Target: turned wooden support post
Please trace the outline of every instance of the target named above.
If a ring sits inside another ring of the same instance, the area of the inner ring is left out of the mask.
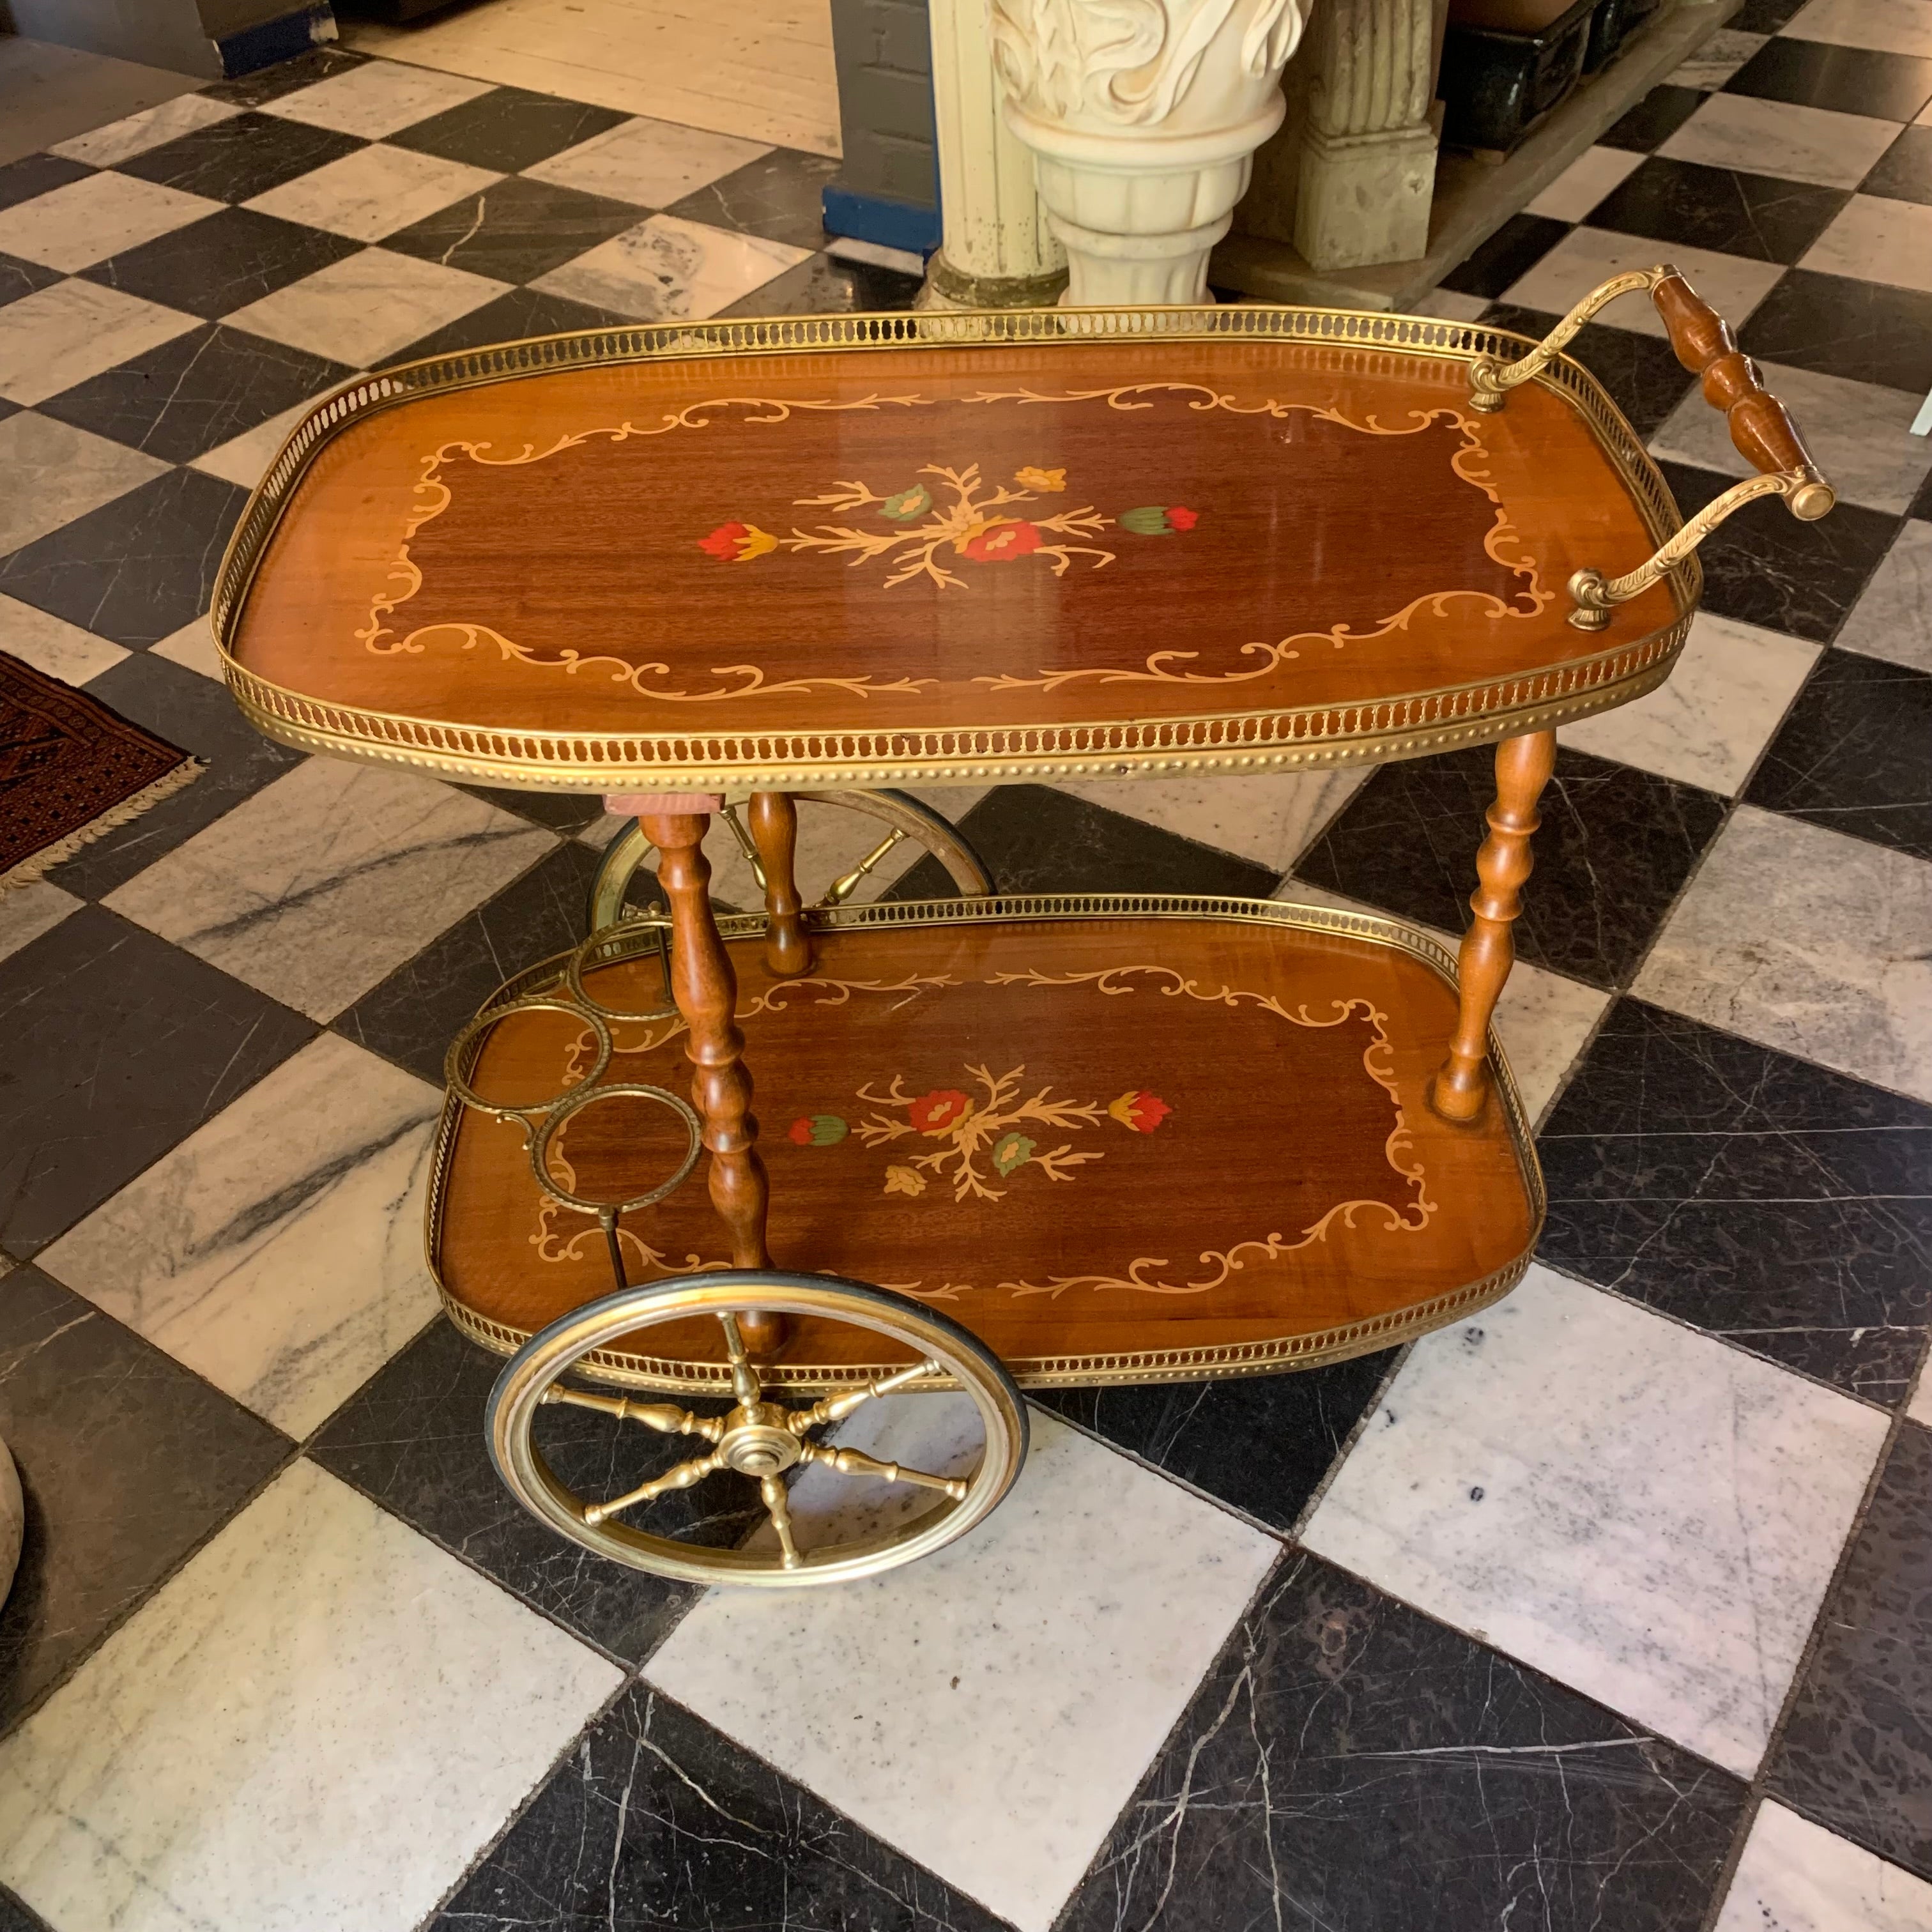
[[[1474,917],[1461,944],[1459,964],[1460,994],[1458,1022],[1447,1059],[1436,1077],[1430,1100],[1436,1112],[1452,1121],[1472,1122],[1482,1112],[1488,1088],[1485,1066],[1490,1024],[1514,959],[1511,926],[1520,911],[1520,889],[1533,867],[1530,839],[1540,824],[1537,802],[1552,771],[1556,744],[1553,730],[1503,740],[1496,754],[1496,796],[1486,817],[1490,830],[1477,856],[1480,886],[1470,900]]]
[[[802,898],[796,886],[795,861],[798,822],[796,802],[786,794],[762,791],[753,794],[748,807],[748,826],[766,877],[765,903],[769,921],[764,950],[766,968],[776,976],[796,976],[808,971],[813,963],[814,949],[806,926]]]
[[[731,962],[714,920],[709,891],[711,869],[701,848],[709,817],[689,812],[640,816],[642,830],[660,852],[658,878],[670,907],[672,994],[689,1030],[687,1054],[693,1065],[692,1099],[703,1124],[703,1142],[711,1154],[708,1190],[731,1241],[734,1266],[748,1270],[772,1266],[766,1243],[767,1174],[755,1147],[757,1124],[750,1111],[753,1082],[742,1061],[744,1036],[734,1021],[737,986]],[[737,1317],[747,1347],[756,1354],[770,1354],[782,1336],[782,1318],[748,1311]]]

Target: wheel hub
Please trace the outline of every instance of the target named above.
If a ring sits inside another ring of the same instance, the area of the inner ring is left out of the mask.
[[[734,1470],[758,1480],[774,1476],[796,1465],[804,1453],[800,1438],[785,1424],[786,1411],[771,1405],[742,1406],[733,1412],[718,1442],[717,1453],[725,1464]]]

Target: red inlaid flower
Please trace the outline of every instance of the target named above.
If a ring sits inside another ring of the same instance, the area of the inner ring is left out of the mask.
[[[720,526],[698,542],[698,547],[713,557],[728,561],[748,561],[776,549],[778,540],[771,533],[735,520]]]
[[[1180,506],[1171,506],[1166,512],[1167,520],[1174,530],[1184,532],[1192,530],[1198,522],[1198,513],[1192,508]]]
[[[788,1138],[798,1144],[826,1146],[836,1144],[846,1137],[849,1130],[847,1122],[838,1116],[819,1115],[795,1120],[788,1130]]]
[[[1030,522],[994,518],[981,525],[959,542],[957,548],[960,554],[972,562],[1010,561],[1038,550],[1042,542],[1038,528]]]
[[[956,1090],[935,1090],[909,1102],[908,1113],[914,1125],[926,1135],[940,1136],[949,1132],[969,1112],[970,1103],[967,1095]]]
[[[1173,1110],[1170,1105],[1151,1093],[1132,1089],[1109,1103],[1108,1114],[1135,1132],[1151,1134]]]

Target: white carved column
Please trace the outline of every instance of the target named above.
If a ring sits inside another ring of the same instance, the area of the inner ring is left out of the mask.
[[[1426,254],[1438,139],[1430,116],[1438,45],[1432,0],[1320,0],[1310,38],[1307,116],[1304,125],[1292,240],[1311,268],[1328,269],[1411,260]]]
[[[988,0],[928,0],[943,242],[927,263],[927,284],[920,306],[956,308],[1010,307],[1053,303],[1066,284],[1066,250],[1048,227],[1035,183],[1033,158],[1004,124],[994,67]]]
[[[1300,37],[1304,17],[1297,0],[991,0],[996,62],[1006,92],[1006,122],[1036,156],[1039,190],[1054,234],[1066,244],[1072,274],[1066,301],[1080,304],[1190,302],[1205,298],[1208,250],[1227,232],[1232,210],[1248,184],[1252,151],[1279,127],[1284,112],[1279,76]]]

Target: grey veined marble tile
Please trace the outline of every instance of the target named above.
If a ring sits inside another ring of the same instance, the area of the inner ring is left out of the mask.
[[[1792,818],[1743,806],[1732,816],[1661,932],[1632,988],[1638,997],[1766,1045],[1926,1100],[1932,1100],[1932,863]]]
[[[714,315],[781,273],[809,259],[811,250],[752,236],[738,234],[660,214],[532,281],[537,290],[644,320],[701,319]]]
[[[1714,1932],[1921,1932],[1932,1922],[1932,1885],[1774,1802],[1766,1799],[1756,1817]]]
[[[325,1034],[268,1076],[41,1255],[43,1268],[298,1440],[308,1434],[431,1318],[437,1300],[422,1255],[423,1197],[440,1092],[350,1042]]]
[[[1533,1265],[1521,1286],[1498,1306],[1419,1342],[1384,1395],[1303,1535],[1305,1544],[1417,1607],[1506,1652],[1747,1778],[1761,1759],[1888,1426],[1882,1413],[1592,1288]]]
[[[0,1878],[56,1926],[128,1932],[409,1932],[427,1916],[621,1680],[616,1668],[332,1476],[298,1460],[206,1546],[0,1747]]]
[[[1932,524],[1914,519],[1903,522],[1890,549],[1835,640],[1839,646],[1863,655],[1932,672]]]
[[[118,911],[238,978],[316,1018],[326,1021],[550,849],[551,834],[427,777],[317,758],[286,774],[118,890],[110,901]]]

